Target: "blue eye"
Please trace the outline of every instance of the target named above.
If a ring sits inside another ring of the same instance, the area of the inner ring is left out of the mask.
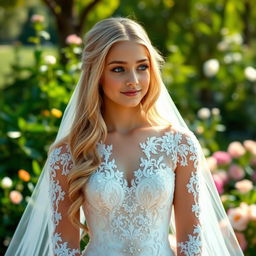
[[[143,71],[147,69],[148,69],[149,66],[145,64],[141,65],[137,68],[142,71]]]
[[[119,72],[123,72],[124,70],[124,68],[122,67],[116,67],[111,70],[111,71],[119,73]]]

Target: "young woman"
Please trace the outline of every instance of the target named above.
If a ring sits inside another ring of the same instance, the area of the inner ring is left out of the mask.
[[[65,112],[56,140],[51,147],[47,161],[31,200],[16,231],[6,255],[33,256],[55,255],[60,256],[121,256],[126,255],[149,256],[170,256],[175,255],[184,256],[243,256],[218,195],[198,141],[189,130],[174,105],[163,84],[160,73],[160,67],[163,62],[162,58],[152,45],[144,29],[135,21],[125,18],[110,18],[98,22],[86,35],[81,77]],[[80,251],[80,228],[89,234],[90,240],[83,252]],[[170,247],[169,230],[176,238],[177,243],[175,248]]]

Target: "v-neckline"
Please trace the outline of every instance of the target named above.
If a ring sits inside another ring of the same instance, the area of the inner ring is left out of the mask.
[[[111,162],[114,163],[115,167],[113,170],[116,173],[118,173],[122,175],[122,182],[124,182],[125,187],[129,190],[131,190],[136,187],[136,179],[137,171],[138,173],[141,169],[140,166],[142,162],[142,159],[148,158],[142,147],[143,144],[147,144],[150,140],[161,140],[165,137],[163,136],[169,136],[171,133],[171,131],[165,131],[162,135],[158,136],[156,135],[152,135],[146,136],[144,140],[142,142],[136,143],[138,145],[139,143],[139,147],[143,154],[139,159],[139,166],[138,168],[131,171],[132,178],[128,181],[125,170],[121,169],[117,166],[117,163],[116,158],[113,157],[113,149],[114,147],[112,143],[109,143],[99,142],[99,145],[101,145],[105,147],[105,149],[109,148],[109,154],[107,163]],[[103,154],[103,159],[105,160],[106,155]],[[149,158],[150,159],[151,157],[151,153]]]

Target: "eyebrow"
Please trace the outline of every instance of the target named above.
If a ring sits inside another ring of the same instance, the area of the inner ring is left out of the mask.
[[[112,61],[106,65],[117,64],[127,64],[127,62],[118,60],[113,60],[115,61]],[[149,61],[148,58],[144,58],[146,59],[142,59],[135,62],[138,63]]]

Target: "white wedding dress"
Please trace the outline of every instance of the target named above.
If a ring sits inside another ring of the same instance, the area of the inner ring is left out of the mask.
[[[138,155],[141,164],[133,173],[133,179],[128,181],[124,172],[118,168],[118,159],[113,157],[113,144],[98,143],[97,149],[102,158],[101,164],[90,177],[84,189],[85,201],[83,209],[89,231],[90,240],[83,252],[79,251],[79,233],[69,222],[67,212],[70,203],[67,188],[67,176],[72,166],[72,160],[68,145],[64,144],[51,152],[50,159],[51,170],[50,175],[51,182],[50,193],[52,201],[52,218],[54,225],[54,232],[52,238],[52,247],[56,256],[122,256],[126,255],[147,256],[175,256],[175,250],[171,248],[169,240],[169,226],[171,215],[175,213],[177,247],[180,255],[195,256],[202,255],[201,227],[199,218],[200,210],[198,200],[199,192],[197,166],[197,154],[194,142],[191,138],[192,134],[170,129],[166,132],[159,135],[147,137],[132,149],[127,147],[127,154],[133,150],[140,148]],[[174,205],[175,212],[171,211]]]

